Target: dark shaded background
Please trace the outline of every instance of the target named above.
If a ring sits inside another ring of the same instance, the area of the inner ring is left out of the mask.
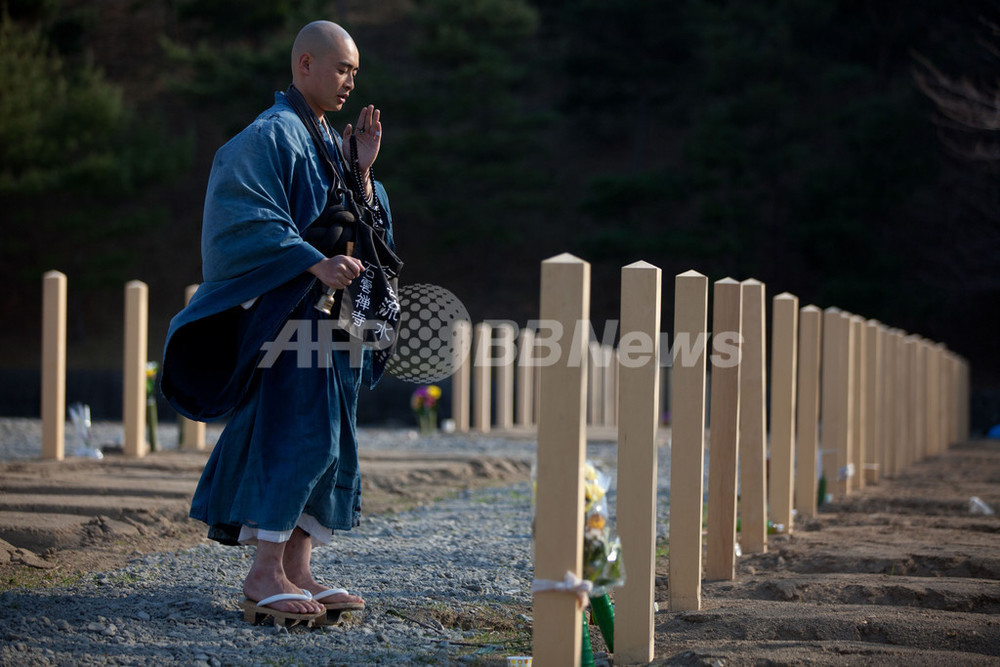
[[[391,0],[383,2],[287,0],[265,3],[235,0],[7,0],[0,51],[0,206],[4,221],[0,277],[7,288],[0,297],[0,413],[37,415],[41,274],[55,268],[69,275],[71,395],[95,404],[95,417],[118,418],[124,282],[139,278],[150,285],[150,358],[158,358],[169,318],[182,306],[184,286],[200,281],[199,231],[205,184],[214,150],[253,119],[290,80],[288,51],[295,33],[308,19],[331,18],[351,30],[362,52],[362,70],[348,109],[330,119],[341,128],[369,101],[381,107],[386,135],[376,170],[391,194],[405,284],[428,282],[448,288],[464,302],[474,320],[537,318],[539,261],[568,250],[593,263],[592,314],[596,323],[617,318],[620,267],[642,258],[664,270],[663,322],[672,322],[672,275],[694,268],[711,278],[761,279],[770,297],[785,290],[823,308],[834,305],[948,345],[972,363],[976,430],[1000,421],[1000,245],[996,129],[976,129],[948,119],[918,86],[916,77],[963,79],[996,103],[996,2],[937,0],[618,0]],[[406,417],[405,398],[369,418]]]

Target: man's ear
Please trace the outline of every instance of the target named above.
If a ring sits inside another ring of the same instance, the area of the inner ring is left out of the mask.
[[[310,53],[303,53],[298,60],[298,65],[299,71],[307,75],[309,72],[312,60]]]

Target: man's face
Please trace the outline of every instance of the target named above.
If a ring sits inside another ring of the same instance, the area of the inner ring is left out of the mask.
[[[308,91],[301,91],[317,116],[323,112],[340,110],[346,102],[350,93],[354,87],[354,81],[359,65],[359,55],[354,40],[345,39],[323,56],[312,59],[310,64]]]

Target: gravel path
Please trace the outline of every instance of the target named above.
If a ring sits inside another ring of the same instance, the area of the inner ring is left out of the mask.
[[[334,547],[315,552],[314,572],[326,574],[325,581],[364,594],[368,608],[360,621],[341,627],[284,630],[265,624],[255,627],[245,623],[237,605],[253,550],[205,544],[177,553],[152,554],[136,560],[123,570],[87,577],[73,586],[0,594],[0,624],[4,629],[0,664],[211,664],[462,664],[458,656],[472,648],[451,642],[486,643],[458,629],[446,628],[435,619],[491,612],[524,627],[530,620],[504,611],[507,606],[526,610],[531,598],[530,486],[523,484],[512,487],[474,492],[410,512],[366,519],[360,528],[337,536]]]
[[[532,560],[530,483],[504,487],[471,491],[408,512],[364,518],[359,529],[336,535],[334,546],[314,552],[314,570],[322,581],[363,594],[368,607],[363,615],[344,625],[318,629],[280,629],[270,625],[252,626],[244,622],[238,607],[242,580],[250,566],[253,550],[206,543],[183,551],[143,556],[119,571],[91,575],[57,588],[0,593],[0,664],[50,665],[143,664],[278,664],[341,665],[474,664],[484,655],[530,654],[530,647],[510,638],[530,636]],[[535,443],[531,440],[445,435],[429,438],[398,430],[364,429],[359,437],[364,448],[429,452],[479,452],[499,456],[534,456]],[[37,420],[0,420],[0,459],[38,457]],[[591,443],[587,457],[613,473],[616,451],[613,443]],[[660,448],[660,486],[664,492],[669,476],[667,447]],[[176,445],[176,429],[167,427],[160,439],[166,449]],[[660,524],[666,530],[666,494],[661,491]],[[120,425],[96,424],[95,433],[113,433]],[[500,634],[482,630],[493,626]]]

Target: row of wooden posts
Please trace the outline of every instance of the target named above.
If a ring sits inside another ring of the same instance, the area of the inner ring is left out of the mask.
[[[535,429],[540,408],[536,332],[533,328],[519,328],[512,322],[483,322],[472,325],[469,321],[458,320],[451,329],[452,345],[456,355],[451,376],[451,412],[456,431],[484,433]],[[612,345],[591,340],[588,345],[586,418],[589,425],[596,427],[613,427],[617,425],[617,395],[618,365],[615,359],[616,351]]]
[[[673,351],[660,350],[661,270],[644,261],[622,268],[617,382],[618,474],[617,525],[627,572],[626,584],[615,592],[615,660],[624,664],[652,662],[657,481],[656,433],[660,411],[660,354],[672,354],[669,538],[669,603],[671,610],[699,610],[702,578],[724,581],[735,577],[737,515],[741,522],[740,544],[744,553],[763,552],[767,549],[768,517],[791,533],[794,511],[806,517],[816,513],[819,470],[836,499],[969,437],[969,369],[967,361],[938,344],[834,308],[799,307],[797,296],[783,292],[772,299],[770,374],[766,370],[766,312],[764,283],[724,279],[714,282],[712,326],[708,327],[708,278],[694,270],[675,276]],[[581,575],[585,449],[588,385],[585,336],[562,339],[556,363],[539,365],[537,495],[535,522],[535,579],[556,582]],[[534,593],[533,659],[544,666],[580,664],[581,609],[573,591]],[[541,262],[541,322],[558,322],[564,332],[589,320],[590,264],[566,254]],[[710,401],[707,521],[703,527],[706,400]]]
[[[67,276],[59,271],[48,271],[43,277],[42,389],[41,402],[42,434],[42,458],[61,460],[65,455],[66,383]],[[123,363],[123,404],[122,408],[124,432],[123,447],[125,456],[142,457],[148,449],[146,434],[148,335],[148,285],[136,279],[125,284],[124,354]],[[204,423],[181,418],[181,442],[188,448],[205,449],[206,427]],[[190,299],[197,286],[188,286],[185,299]]]
[[[766,288],[760,281],[723,279],[714,283],[712,328],[708,327],[708,278],[692,270],[675,277],[673,350],[661,350],[661,270],[643,261],[623,267],[618,350],[592,342],[589,312],[590,266],[584,260],[565,254],[543,261],[539,329],[484,324],[457,327],[452,348],[473,350],[452,375],[452,410],[458,431],[527,427],[538,429],[535,579],[562,582],[567,572],[581,576],[586,425],[618,426],[617,524],[628,574],[626,584],[616,591],[615,659],[628,663],[652,661],[656,518],[657,434],[663,409],[661,355],[670,355],[671,429],[669,603],[672,610],[700,609],[702,579],[732,579],[735,575],[736,519],[741,519],[741,548],[748,553],[766,551],[768,520],[792,531],[793,511],[805,517],[816,513],[819,470],[835,499],[969,437],[969,369],[967,361],[940,344],[834,308],[800,307],[796,296],[784,292],[771,299],[771,373],[765,372]],[[60,460],[64,456],[67,276],[54,270],[43,278],[42,457]],[[148,287],[138,280],[126,283],[123,414],[125,455],[146,454],[145,429]],[[534,601],[534,656],[540,665],[578,665],[581,642],[580,608],[574,593],[538,592]],[[205,424],[183,420],[182,441],[189,447],[205,447]],[[702,539],[706,424],[710,435],[705,564]],[[517,349],[500,364],[490,357],[493,349]]]
[[[529,350],[533,348],[534,330],[524,328],[516,334],[513,323],[479,323],[474,328],[474,345],[471,324],[462,320],[453,334],[464,356],[452,378],[453,412],[458,430],[485,433],[493,429],[534,428],[538,407],[538,375],[521,354],[516,364],[513,355],[506,361],[493,354],[494,350]],[[43,277],[42,458],[63,459],[65,455],[67,276],[59,271],[49,271]],[[148,286],[137,280],[125,284],[125,336],[123,370],[124,455],[141,457],[147,453],[146,428],[146,370],[148,347]],[[617,364],[611,363],[614,351],[611,345],[593,342],[590,346],[588,424],[611,427],[615,425]],[[206,424],[181,418],[181,441],[185,448],[204,449],[206,445]],[[190,300],[198,285],[186,288],[186,300]],[[516,366],[517,396],[513,393]],[[492,409],[494,395],[496,399],[495,418]]]

